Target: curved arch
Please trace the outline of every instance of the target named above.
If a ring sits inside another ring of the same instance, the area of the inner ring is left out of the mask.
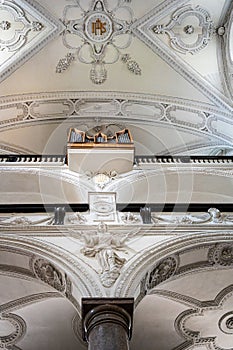
[[[90,268],[79,259],[73,255],[73,256],[65,250],[51,244],[42,242],[36,239],[32,239],[0,234],[0,248],[11,250],[14,252],[26,253],[44,259],[50,263],[53,264],[67,275],[71,284],[69,293],[62,293],[63,297],[66,294],[67,299],[71,301],[80,313],[80,299],[84,296],[88,297],[95,296],[103,296],[104,292],[101,284],[95,281],[92,275],[93,273]]]
[[[93,186],[91,181],[88,182],[80,175],[58,166],[43,166],[39,165],[34,167],[20,166],[2,166],[0,172],[0,178],[2,174],[1,187],[2,198],[5,197],[3,202],[11,201],[15,202],[16,199],[23,203],[39,202],[52,203],[65,203],[67,202],[72,203],[87,202],[88,195],[88,191],[93,191]],[[19,198],[16,198],[18,192]],[[20,193],[19,190],[19,182],[20,184]]]
[[[190,163],[182,166],[157,164],[151,165],[151,169],[147,169],[143,170],[143,166],[139,169],[126,174],[123,178],[120,177],[105,186],[105,191],[117,191],[118,195],[118,201],[122,203],[130,202],[141,203],[162,203],[166,202],[175,203],[206,202],[231,202],[233,191],[231,194],[231,183],[233,175],[232,170],[227,168],[223,169],[209,166],[196,166]]]
[[[184,250],[188,250],[205,244],[209,244],[233,242],[233,237],[232,232],[225,232],[224,234],[220,232],[209,232],[205,234],[199,233],[182,235],[182,237],[177,238],[177,237],[166,240],[161,243],[157,244],[153,247],[150,247],[140,254],[138,254],[127,263],[122,271],[121,277],[119,278],[115,287],[115,296],[118,297],[137,297],[138,289],[145,278],[147,274],[156,263],[167,257],[180,252]]]

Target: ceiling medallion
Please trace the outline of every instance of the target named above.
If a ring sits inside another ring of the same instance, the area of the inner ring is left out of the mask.
[[[110,17],[105,13],[100,11],[96,11],[96,12],[91,14],[86,18],[84,23],[86,36],[92,41],[98,43],[103,43],[107,41],[111,36],[113,32],[113,24]]]
[[[118,0],[117,5],[111,6],[107,1],[101,0],[96,0],[86,7],[81,0],[76,0],[75,5],[69,5],[65,7],[63,15],[63,22],[65,26],[63,33],[63,44],[69,49],[75,50],[70,54],[82,63],[91,65],[90,76],[90,80],[95,84],[101,84],[105,82],[107,78],[107,72],[106,65],[115,63],[122,57],[120,49],[126,49],[131,43],[132,38],[131,31],[131,26],[133,22],[133,13],[131,8],[125,4],[125,0]],[[138,74],[141,70],[137,62],[132,60],[127,64],[127,68],[133,73]],[[55,72],[60,73],[67,69],[71,63],[71,59],[63,69],[60,69],[62,58],[58,63]],[[73,19],[76,12],[78,13],[77,18]]]

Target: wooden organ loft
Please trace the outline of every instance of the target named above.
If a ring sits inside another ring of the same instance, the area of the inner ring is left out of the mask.
[[[124,129],[115,133],[113,136],[109,136],[101,132],[97,132],[94,136],[90,136],[86,133],[75,128],[71,128],[68,135],[67,152],[68,165],[70,170],[81,173],[90,172],[94,174],[101,173],[109,173],[114,170],[118,173],[124,173],[132,170],[134,159],[134,143],[129,129]]]

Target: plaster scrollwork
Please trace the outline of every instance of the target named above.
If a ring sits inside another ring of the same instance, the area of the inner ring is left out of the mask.
[[[152,213],[152,219],[155,225],[164,224],[168,224],[175,225],[173,224],[182,225],[193,225],[216,224],[221,224],[225,225],[229,224],[232,225],[233,221],[233,215],[231,214],[227,214],[220,212],[220,210],[216,208],[209,208],[207,212],[208,213],[192,214],[190,213],[185,215],[167,216],[166,214],[158,216],[154,213]]]
[[[40,23],[41,22],[33,21],[29,20],[23,8],[16,3],[12,1],[6,0],[0,3],[0,9],[7,15],[7,19],[9,15],[9,20],[4,20],[0,24],[0,29],[9,31],[9,36],[4,40],[0,38],[0,50],[6,50],[12,52],[19,50],[27,41],[28,39],[27,37],[30,31],[35,31],[35,32],[43,30],[44,24]],[[18,22],[20,22],[21,26],[17,26]]]
[[[231,243],[221,243],[217,244],[213,247],[210,248],[208,255],[208,261],[213,265],[228,266],[232,266],[233,264],[233,244]]]
[[[115,170],[113,170],[109,172],[96,172],[98,173],[92,172],[86,172],[84,175],[84,177],[91,181],[96,186],[97,190],[98,188],[102,190],[115,179],[119,179],[121,178]]]
[[[153,26],[152,29],[155,34],[162,34],[166,33],[169,37],[171,46],[176,50],[181,53],[189,53],[193,54],[198,52],[207,46],[213,35],[214,31],[214,26],[209,13],[204,9],[199,6],[194,7],[186,6],[179,9],[173,13],[171,20],[168,24],[158,24]],[[180,28],[184,29],[181,32]],[[186,24],[188,20],[190,23]]]
[[[130,26],[133,22],[133,10],[122,0],[117,1],[116,5],[112,6],[102,0],[94,0],[88,7],[83,8],[81,1],[77,0],[75,5],[69,5],[64,8],[63,17],[63,22],[65,26],[63,33],[63,44],[70,50],[75,51],[67,54],[65,58],[60,59],[56,68],[56,73],[61,73],[68,69],[73,60],[78,60],[82,63],[91,65],[90,75],[90,79],[95,85],[103,84],[107,78],[107,72],[106,65],[116,63],[121,56],[121,50],[130,46],[132,38],[131,33]],[[121,59],[126,63],[128,70],[137,75],[141,75],[141,69],[136,61],[127,57],[127,63],[125,60],[125,54]],[[70,15],[71,9],[80,11],[80,18],[73,19]],[[70,37],[74,38],[71,43]]]
[[[47,44],[48,41],[56,36],[63,28],[62,22],[54,17],[35,1],[27,0],[19,0],[15,1],[5,0],[0,2],[0,31],[1,35],[0,42],[0,51],[4,51],[4,55],[1,61],[0,74],[0,80],[4,80],[8,76],[43,47]]]
[[[136,215],[130,212],[129,212],[125,213],[125,214],[121,216],[121,221],[122,219],[123,223],[128,224],[141,224],[141,221],[138,215]]]
[[[174,50],[171,50],[171,45],[166,45],[165,40],[161,40],[160,34],[155,34],[153,30],[154,26],[160,24],[162,19],[170,16],[171,11],[175,11],[179,8],[181,12],[185,7],[181,8],[181,6],[188,2],[184,0],[178,0],[168,1],[168,0],[161,3],[145,15],[134,22],[132,26],[132,31],[136,36],[140,40],[150,48],[154,52],[158,55],[177,72],[198,90],[206,96],[207,96],[210,101],[223,110],[228,112],[232,109],[230,100],[213,86],[205,77],[203,77],[184,60],[180,54],[180,50],[185,53],[188,52],[195,53],[207,46],[209,42],[215,33],[215,28],[211,29],[212,24],[207,21],[204,14],[199,13],[207,24],[206,33],[200,29],[201,34],[196,31],[190,35],[184,32],[180,33],[181,40],[176,40],[178,33],[175,33],[175,39],[173,43]],[[198,33],[203,40],[199,44],[199,39],[195,40],[194,38],[198,37]],[[194,29],[196,26],[196,22],[194,26],[191,22],[184,24],[183,29],[188,24],[193,25]],[[198,21],[198,17],[194,16],[195,22]],[[210,33],[208,30],[208,25],[210,25]],[[202,28],[199,23],[197,27]],[[179,53],[175,54],[175,49]],[[195,10],[198,14],[199,10]],[[186,31],[190,31],[190,29],[186,29]]]
[[[0,218],[0,226],[19,226],[38,225],[50,225],[53,223],[54,219],[55,218],[51,216],[42,218],[39,220],[32,220],[25,216],[18,216],[14,217]]]
[[[232,322],[233,318],[232,303],[233,296],[232,289],[232,285],[231,285],[220,292],[214,300],[201,302],[197,301],[200,305],[200,307],[196,307],[193,309],[186,310],[178,316],[175,322],[175,327],[178,333],[188,341],[192,341],[192,345],[197,345],[206,344],[210,350],[226,350],[232,349],[232,341],[233,337]],[[211,330],[209,326],[211,323]]]
[[[127,233],[120,231],[113,233],[109,232],[107,225],[102,222],[98,226],[97,231],[81,232],[76,232],[73,235],[74,238],[78,238],[82,240],[84,244],[83,248],[81,248],[80,252],[87,257],[96,259],[100,267],[99,274],[101,282],[104,287],[109,288],[113,285],[118,278],[120,274],[121,270],[123,266],[126,262],[126,258],[119,255],[119,252],[128,253],[128,250],[125,242],[129,239],[136,235],[139,231],[139,229],[134,230]]]
[[[26,332],[26,324],[22,317],[12,313],[1,313],[0,316],[0,327],[1,331],[0,342],[0,348],[6,349],[10,349],[21,339],[22,339]],[[2,330],[7,333],[4,335],[2,335]]]
[[[66,291],[67,283],[67,276],[51,263],[44,259],[39,258],[35,258],[32,263],[32,268],[34,273],[36,277],[47,284],[60,292],[64,293]]]
[[[67,219],[66,219],[68,224],[85,224],[87,222],[87,218],[85,216],[78,212],[75,212],[75,213],[68,215],[67,214]]]

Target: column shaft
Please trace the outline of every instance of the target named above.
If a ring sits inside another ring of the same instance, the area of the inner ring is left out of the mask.
[[[88,350],[129,350],[129,340],[131,335],[132,327],[133,305],[133,298],[117,299],[99,299],[97,298],[91,299],[83,299],[82,312],[83,320],[83,337],[88,343]]]

